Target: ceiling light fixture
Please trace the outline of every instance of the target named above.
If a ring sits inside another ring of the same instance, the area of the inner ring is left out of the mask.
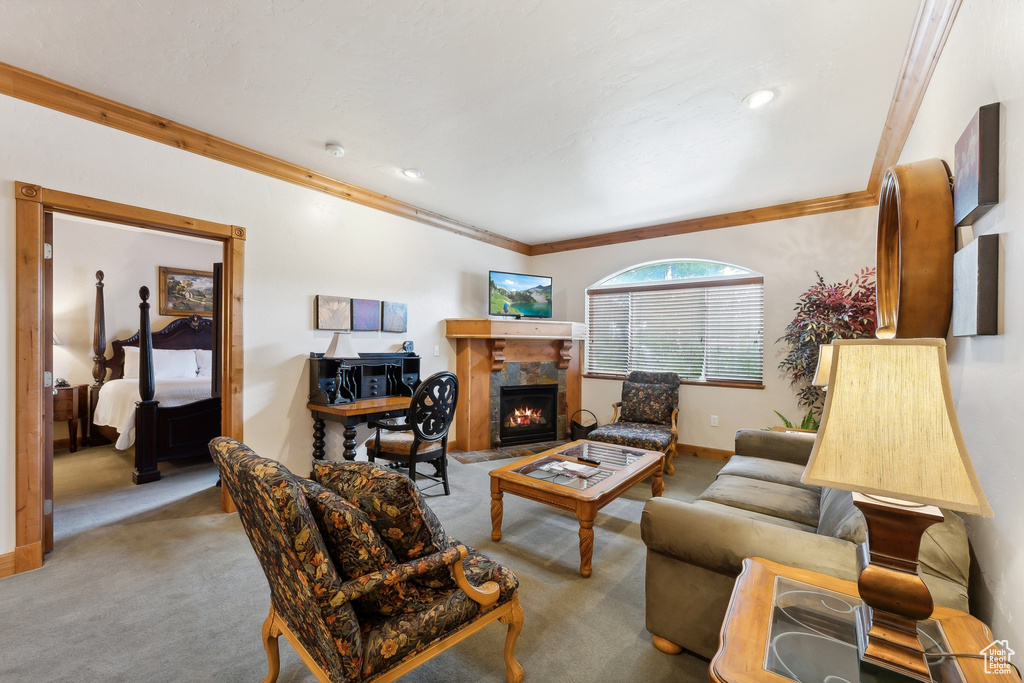
[[[421,170],[413,168],[409,168],[402,171],[406,177],[414,179],[422,179],[425,173]]]
[[[766,89],[751,92],[745,99],[747,106],[751,109],[755,109],[764,106],[774,99],[776,93],[772,90]]]
[[[325,151],[329,154],[336,157],[342,157],[345,152],[344,148],[338,143],[329,142],[325,144]]]

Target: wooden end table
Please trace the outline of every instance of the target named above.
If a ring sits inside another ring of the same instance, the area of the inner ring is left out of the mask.
[[[73,385],[75,386],[54,387],[53,408],[53,422],[59,422],[64,421],[68,422],[69,446],[69,451],[73,453],[77,451],[78,443],[79,420],[87,416],[88,412],[86,407],[87,385]]]
[[[584,440],[579,440],[511,463],[490,472],[491,499],[492,540],[500,542],[503,511],[503,494],[508,493],[574,512],[579,520],[580,572],[583,577],[591,577],[594,533],[593,527],[597,512],[633,486],[650,476],[653,496],[659,497],[664,489],[662,474],[664,453]],[[589,456],[599,459],[598,473],[587,479],[563,477],[540,469],[542,465],[557,461],[584,464],[576,455]]]
[[[736,582],[721,632],[719,649],[708,668],[713,683],[791,683],[796,680],[861,681],[883,680],[867,674],[860,676],[854,622],[856,609],[860,601],[855,583],[757,558],[746,558]],[[980,655],[996,640],[985,624],[964,612],[936,606],[930,619],[919,623],[926,651]],[[932,679],[939,683],[973,681],[988,683],[1019,683],[1020,678],[1012,673],[986,673],[987,659],[943,656],[929,657]]]

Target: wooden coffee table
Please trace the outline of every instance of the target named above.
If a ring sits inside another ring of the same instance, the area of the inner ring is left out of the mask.
[[[664,489],[662,473],[664,453],[584,440],[579,440],[506,465],[490,472],[491,498],[492,540],[500,542],[503,511],[503,493],[508,493],[574,512],[579,520],[580,555],[581,559],[580,572],[583,577],[591,577],[594,533],[593,527],[597,512],[633,486],[651,475],[652,496],[660,497]],[[589,478],[568,478],[539,468],[551,462],[563,462],[591,466],[573,456],[577,455],[588,455],[596,458],[601,463],[593,467],[599,471]]]

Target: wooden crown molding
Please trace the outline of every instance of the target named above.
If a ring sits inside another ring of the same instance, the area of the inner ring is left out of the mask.
[[[876,204],[876,198],[865,190],[851,193],[705,217],[684,220],[629,230],[617,231],[591,236],[535,245],[530,250],[531,256],[635,241],[777,220],[870,206]]]
[[[877,197],[884,172],[897,162],[905,144],[958,11],[962,0],[921,0],[916,21],[910,37],[902,66],[866,190]]]
[[[4,63],[0,63],[0,93],[219,161],[413,220],[520,253],[528,254],[529,245],[446,217],[378,193],[344,182],[149,113],[87,92]]]
[[[522,254],[532,256],[589,248],[870,206],[875,204],[883,173],[899,159],[962,0],[921,0],[920,6],[865,191],[856,192],[588,236],[532,245],[511,239],[333,178],[165,119],[0,62],[0,93],[275,178],[354,202]]]

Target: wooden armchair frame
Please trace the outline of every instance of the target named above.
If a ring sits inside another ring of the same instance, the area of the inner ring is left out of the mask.
[[[673,409],[669,426],[671,430],[672,437],[669,446],[665,449],[664,472],[667,475],[674,475],[674,466],[673,461],[678,455],[676,448],[678,439],[677,418],[679,412],[678,408]],[[611,423],[618,422],[619,414],[623,402],[620,400],[612,404],[613,412]]]
[[[484,614],[463,628],[441,639],[401,664],[368,681],[375,683],[388,683],[397,679],[495,621],[508,626],[504,651],[507,683],[523,683],[524,670],[514,657],[515,645],[524,623],[524,614],[518,602],[518,592],[506,603],[496,608],[492,607],[498,599],[498,585],[490,581],[479,588],[474,586],[467,580],[461,561],[467,554],[466,546],[460,545],[460,560],[452,565],[457,585],[475,602],[479,603]],[[320,683],[331,683],[331,679],[288,627],[285,621],[275,610],[272,603],[269,613],[263,625],[262,636],[268,662],[268,674],[263,683],[276,683],[280,670],[279,636],[283,635]]]

